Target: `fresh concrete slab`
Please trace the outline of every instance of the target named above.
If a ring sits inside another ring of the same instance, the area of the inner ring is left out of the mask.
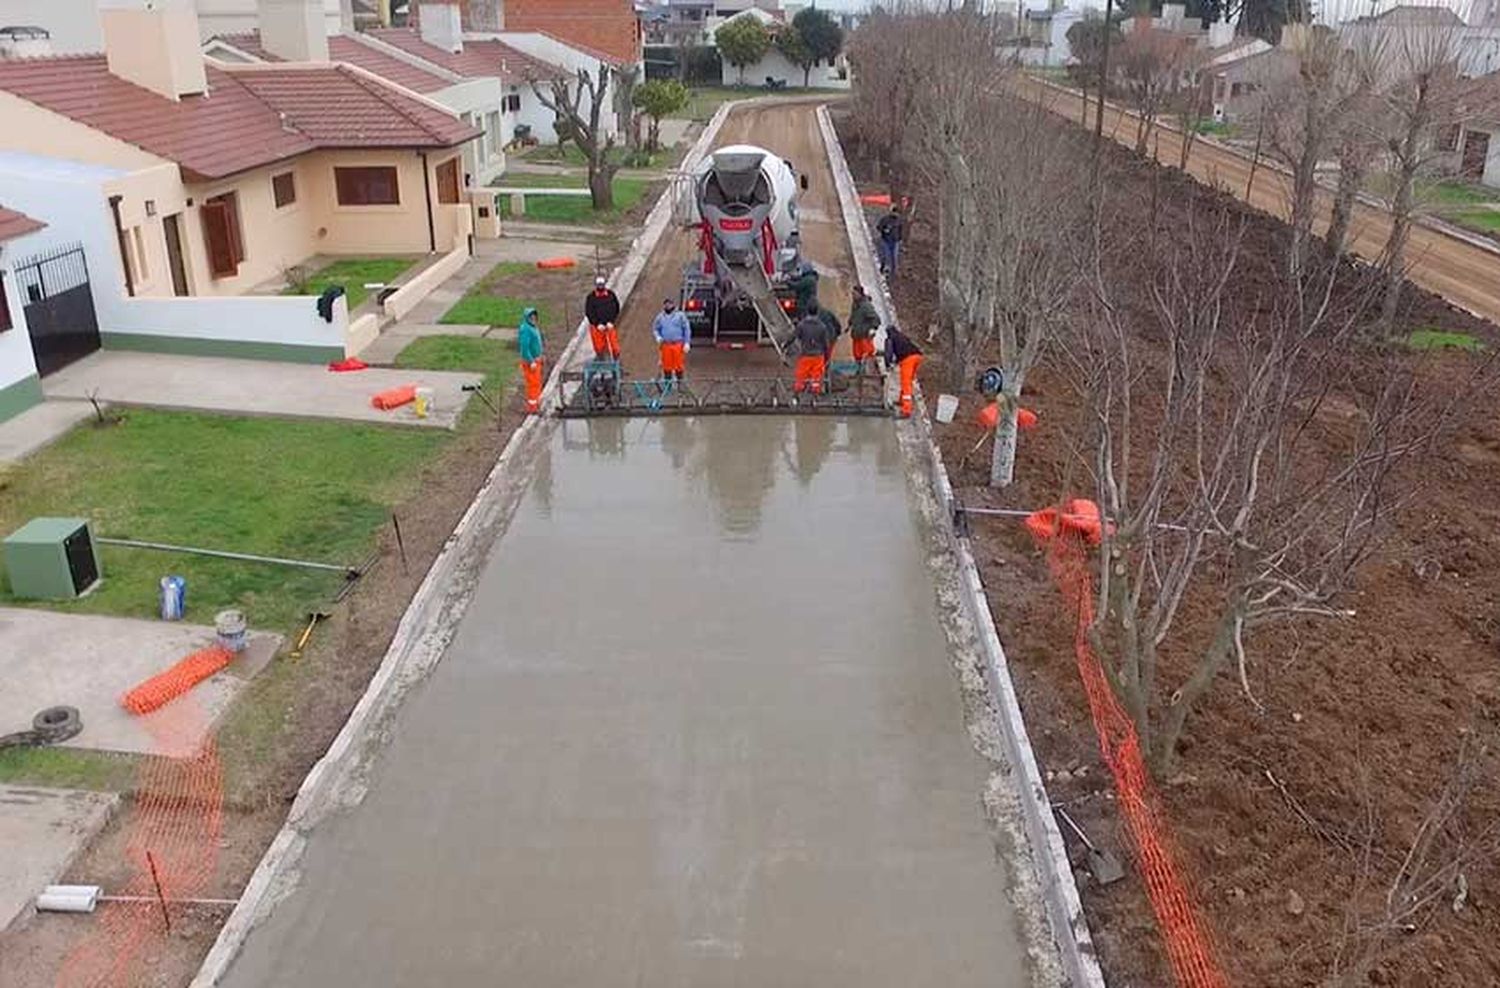
[[[222,983],[228,988],[438,984],[591,985],[816,985],[829,988],[1032,984],[1009,891],[1011,860],[983,811],[991,766],[974,751],[891,421],[725,417],[563,422],[487,566],[447,653],[382,733],[389,743],[357,781],[364,801],[308,830],[295,887],[278,888],[276,907],[253,929]]]
[[[176,717],[170,742],[155,725],[123,710],[119,698],[131,688],[215,640],[212,627],[91,615],[67,614],[30,608],[0,608],[0,733],[29,728],[37,711],[63,704],[79,709],[84,730],[64,746],[129,753],[170,753],[164,746],[193,746],[226,709],[240,690],[269,662],[281,644],[280,635],[251,633],[247,649],[228,668],[199,684],[187,696],[162,709],[192,710],[189,724]]]
[[[60,371],[42,382],[48,398],[84,398],[91,394],[108,403],[242,414],[334,419],[438,428],[453,428],[468,397],[461,387],[481,381],[480,374],[430,371],[373,369],[347,373],[333,373],[323,366],[263,361],[112,351],[100,351]],[[425,418],[418,418],[411,404],[387,412],[372,407],[371,398],[380,391],[408,384],[433,388],[435,412]]]
[[[36,895],[47,885],[56,883],[66,872],[74,858],[107,823],[118,802],[117,794],[4,785],[0,785],[0,860],[0,933],[32,908]]]
[[[50,444],[93,415],[92,405],[86,401],[60,400],[46,400],[7,420],[0,424],[0,464],[17,461]]]

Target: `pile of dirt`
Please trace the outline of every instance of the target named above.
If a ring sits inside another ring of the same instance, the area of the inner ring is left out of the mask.
[[[1382,898],[1434,801],[1449,781],[1460,747],[1493,735],[1500,717],[1500,513],[1490,496],[1500,482],[1500,394],[1469,395],[1460,425],[1435,460],[1423,464],[1427,482],[1417,506],[1399,517],[1396,533],[1358,574],[1351,620],[1302,622],[1268,628],[1249,641],[1252,683],[1265,710],[1257,714],[1229,673],[1188,722],[1180,778],[1160,790],[1182,863],[1215,934],[1224,967],[1235,985],[1276,986],[1319,984],[1352,955],[1350,902]],[[1127,849],[1072,654],[1074,629],[1039,551],[1020,524],[1004,518],[973,518],[974,547],[1051,796],[1110,848]],[[935,427],[960,498],[968,504],[1027,509],[1050,504],[1090,482],[1068,439],[1084,429],[1085,402],[1053,367],[1044,364],[1029,379],[1024,403],[1040,413],[1040,426],[1022,437],[1015,484],[1002,492],[987,488],[988,455],[961,462],[982,433],[973,421],[981,401],[968,395],[953,425]],[[1451,886],[1424,926],[1397,934],[1369,967],[1368,984],[1425,986],[1500,984],[1500,876],[1493,861],[1481,861],[1464,875],[1468,892]],[[1106,161],[1113,201],[1124,224],[1147,230],[1154,197],[1169,220],[1195,201],[1232,209],[1244,217],[1251,270],[1264,269],[1283,254],[1287,228],[1181,175],[1111,147]],[[1079,872],[1084,902],[1107,975],[1112,984],[1171,984],[1156,928],[1136,875],[1105,890]],[[936,310],[936,242],[918,189],[917,211],[895,292],[901,319],[921,339]],[[1407,330],[1438,328],[1500,344],[1500,330],[1409,284],[1403,320]],[[1466,378],[1480,356],[1449,351],[1431,356],[1420,371],[1425,387],[1441,387]],[[1465,819],[1471,836],[1500,817],[1500,792],[1482,789]],[[1186,607],[1173,632],[1190,640],[1205,634],[1212,616],[1201,600]],[[1236,307],[1272,306],[1267,280],[1250,277],[1236,285]],[[935,340],[922,374],[928,395],[948,388]],[[1146,306],[1144,279],[1112,278],[1128,304]],[[856,174],[874,173],[846,133]],[[1355,374],[1376,373],[1381,360],[1372,352]]]

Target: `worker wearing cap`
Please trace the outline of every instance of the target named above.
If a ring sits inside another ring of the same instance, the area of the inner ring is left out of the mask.
[[[682,380],[685,370],[685,356],[691,349],[691,326],[685,314],[676,310],[676,301],[670,297],[663,301],[662,311],[654,318],[652,331],[659,348],[662,376],[664,380]]]
[[[524,310],[517,337],[521,371],[524,379],[527,413],[537,413],[540,409],[543,375],[543,340],[538,321],[537,308],[529,307]]]
[[[900,416],[907,419],[912,415],[915,378],[923,358],[922,351],[913,341],[895,326],[886,327],[884,360],[887,368],[898,367],[900,377]]]
[[[862,366],[866,360],[873,360],[876,355],[874,340],[874,335],[880,324],[880,318],[871,300],[861,285],[855,285],[853,289],[853,300],[849,317],[849,329],[851,337],[853,361]]]
[[[817,301],[810,302],[807,310],[797,324],[795,338],[798,346],[799,354],[795,370],[794,393],[809,391],[814,394],[822,393],[828,358],[837,334],[827,321],[822,318]]]
[[[619,360],[620,352],[618,333],[616,324],[621,308],[617,295],[608,287],[604,275],[595,277],[593,291],[587,296],[584,307],[596,360]]]

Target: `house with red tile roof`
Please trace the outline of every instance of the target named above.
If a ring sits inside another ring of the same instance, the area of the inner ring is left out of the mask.
[[[620,65],[638,66],[642,59],[643,29],[633,0],[503,0],[503,29],[509,32],[549,35],[568,45],[589,52],[598,53]]]
[[[14,271],[16,259],[25,255],[31,235],[46,227],[43,222],[0,203],[0,423],[41,402],[42,392],[25,319],[25,295]]]
[[[229,312],[252,312],[249,306],[219,310],[196,325],[166,327],[184,311],[209,312],[205,306],[115,305],[114,290],[124,300],[238,297],[277,282],[316,255],[444,255],[467,250],[473,220],[464,186],[462,149],[482,133],[424,94],[350,63],[330,61],[319,0],[303,0],[309,9],[260,34],[263,50],[287,61],[231,64],[203,58],[192,0],[122,0],[99,11],[106,49],[103,54],[0,61],[0,129],[15,169],[52,160],[96,167],[95,203],[111,228],[107,241],[94,238],[88,261],[104,346],[169,347],[183,351],[257,354],[320,361],[345,348],[310,320],[303,338],[284,340],[252,318],[236,330]],[[19,207],[50,224],[49,208],[66,213],[68,204],[26,201]],[[274,10],[295,16],[297,4],[279,3]],[[138,326],[130,314],[154,313]]]

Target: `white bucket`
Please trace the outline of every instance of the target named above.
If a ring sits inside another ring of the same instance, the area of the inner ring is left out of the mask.
[[[935,418],[939,423],[947,424],[952,422],[957,412],[959,405],[959,400],[957,396],[946,394],[940,394],[937,400]]]
[[[435,411],[434,390],[430,387],[416,387],[415,392],[415,401],[414,410],[417,418],[426,418]]]
[[[247,646],[247,625],[243,613],[237,610],[227,610],[218,613],[214,621],[218,644],[223,648],[234,653],[242,652]]]

